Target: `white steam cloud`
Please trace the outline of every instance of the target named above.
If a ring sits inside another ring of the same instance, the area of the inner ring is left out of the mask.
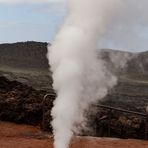
[[[76,125],[85,126],[85,121],[84,114],[85,110],[89,107],[89,105],[98,101],[105,97],[109,90],[115,85],[117,81],[116,77],[111,74],[106,68],[104,63],[101,58],[99,60],[97,57],[96,51],[98,39],[100,38],[106,29],[109,23],[120,9],[122,9],[122,0],[69,0],[69,12],[64,24],[55,39],[52,46],[48,48],[48,56],[51,67],[53,74],[53,78],[54,82],[53,86],[57,94],[57,97],[54,103],[54,106],[52,110],[52,115],[53,119],[52,124],[54,131],[54,148],[68,148],[69,144],[74,132],[77,132],[77,128]]]
[[[0,0],[0,3],[5,4],[15,4],[28,3],[33,3],[31,4],[40,3],[57,3],[57,4],[65,2],[67,0]]]
[[[109,48],[126,50],[135,51],[143,50],[147,50],[148,46],[147,42],[148,40],[148,16],[147,18],[148,10],[147,8],[148,4],[148,0],[122,0],[124,3],[124,11],[120,11],[122,12],[121,17],[117,17],[109,23],[113,23],[109,27],[105,34],[102,36],[99,42],[99,48]]]

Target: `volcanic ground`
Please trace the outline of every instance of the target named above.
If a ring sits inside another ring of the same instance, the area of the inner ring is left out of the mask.
[[[5,44],[1,44],[0,47],[0,115],[0,120],[9,121],[17,123],[23,123],[33,125],[37,125],[42,127],[43,111],[42,101],[45,94],[52,94],[53,98],[49,97],[45,105],[46,106],[45,119],[45,125],[44,129],[51,132],[50,121],[51,120],[50,113],[55,95],[52,86],[52,82],[51,73],[48,66],[48,62],[46,58],[47,48],[47,43],[31,42],[23,42],[25,43]],[[110,106],[138,112],[145,113],[145,109],[148,104],[148,90],[147,92],[148,84],[148,52],[136,53],[123,52],[114,50],[104,49],[105,50],[98,51],[98,55],[104,60],[104,64],[119,78],[117,86],[109,92],[108,96],[101,102],[97,102],[99,103]],[[128,138],[134,138],[143,139],[145,135],[144,136],[144,131],[145,123],[143,118],[138,116],[128,115],[120,113],[112,112],[112,120],[110,121],[109,120],[108,110],[101,109],[97,108],[95,114],[89,114],[88,117],[90,119],[89,126],[94,128],[90,131],[82,133],[85,135],[100,136],[108,136],[108,124],[110,123],[111,129],[111,136],[115,137]],[[121,65],[124,59],[121,58],[126,56],[130,57],[130,59],[127,63],[125,68],[119,68],[113,59],[117,57],[121,57],[120,63]]]
[[[0,147],[3,148],[46,148],[53,148],[53,141],[52,136],[39,130],[39,127],[37,127],[22,125],[14,124],[6,122],[0,122],[0,128],[4,130],[1,130],[0,133]],[[70,148],[115,148],[136,148],[134,147],[143,148],[148,148],[148,143],[147,141],[135,140],[127,140],[115,139],[103,138],[83,137],[73,137],[72,142],[71,140]]]

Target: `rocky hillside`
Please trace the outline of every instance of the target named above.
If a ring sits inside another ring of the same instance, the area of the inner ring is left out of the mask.
[[[21,42],[23,43],[5,44],[1,44],[0,47],[0,75],[5,76],[11,80],[16,80],[23,83],[38,89],[45,89],[52,90],[51,83],[52,85],[52,80],[50,76],[51,74],[48,69],[48,62],[46,57],[47,51],[47,43],[31,42]]]
[[[1,44],[0,47],[0,120],[12,121],[19,123],[25,123],[29,124],[36,125],[40,124],[42,128],[43,110],[43,103],[42,103],[44,95],[48,93],[53,95],[51,72],[47,69],[49,68],[47,59],[46,58],[47,48],[47,43],[29,42],[23,42],[25,43],[5,44]],[[105,97],[103,101],[98,103],[119,108],[141,112],[145,112],[145,109],[148,104],[148,60],[148,52],[134,53],[124,52],[106,49],[102,50],[98,50],[98,57],[102,56],[101,57],[104,61],[104,63],[110,70],[115,75],[119,78],[117,86],[109,92],[108,96]],[[88,133],[86,132],[82,134],[97,136],[109,136],[108,133],[110,131],[110,136],[116,137],[129,138],[144,138],[145,123],[142,117],[137,117],[117,112],[111,112],[95,106],[97,112],[92,115],[88,115],[90,120],[90,127],[93,127],[93,133]],[[45,102],[45,108],[46,110],[44,116],[45,120],[44,129],[51,131],[50,124],[51,119],[50,114],[54,97],[51,99],[47,99],[47,102]],[[110,125],[110,130],[108,128]],[[108,119],[113,118],[110,120]]]
[[[148,52],[136,53],[125,52],[106,49],[98,50],[98,56],[102,56],[101,57],[106,65],[115,75],[119,77],[119,82],[117,86],[109,93],[105,100],[105,104],[117,107],[139,111],[143,111],[144,113],[145,108],[148,104],[148,94],[147,90],[148,86]],[[32,87],[39,90],[45,90],[49,92],[53,92],[52,86],[52,82],[51,73],[48,69],[48,62],[46,57],[47,49],[47,43],[31,42],[22,42],[24,43],[4,44],[0,44],[0,76],[4,76],[10,80],[16,80]],[[126,65],[125,69],[122,65]],[[126,62],[128,58],[128,62]]]
[[[25,71],[30,70],[36,70],[47,71],[48,67],[48,63],[46,58],[45,58],[47,51],[46,52],[47,43],[33,42],[24,42],[24,43],[6,44],[1,44],[0,47],[0,67],[7,68],[23,70]]]
[[[1,120],[12,121],[18,123],[26,123],[35,125],[39,123],[41,121],[42,115],[42,102],[43,96],[47,93],[44,91],[37,91],[31,87],[29,87],[26,85],[24,85],[16,81],[10,81],[4,77],[0,77],[0,118]]]

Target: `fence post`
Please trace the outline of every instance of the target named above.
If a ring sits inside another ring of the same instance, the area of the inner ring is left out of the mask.
[[[146,108],[146,114],[145,127],[145,139],[148,140],[148,105]]]
[[[45,111],[46,113],[45,104],[46,100],[49,95],[50,97],[50,94],[45,94],[47,95],[44,95],[42,103],[42,117],[43,115],[42,120],[42,128],[44,132],[45,130]]]
[[[109,117],[108,130],[108,135],[110,138],[111,134],[111,121],[112,109],[110,109],[109,112]]]

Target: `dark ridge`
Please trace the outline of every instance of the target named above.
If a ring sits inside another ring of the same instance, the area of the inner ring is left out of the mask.
[[[39,69],[42,70],[47,71],[48,67],[48,62],[46,58],[47,48],[47,43],[43,43],[39,42],[27,41],[29,42],[22,42],[11,44],[0,44],[0,67],[4,67],[17,69],[24,70],[35,70]]]
[[[23,42],[11,44],[1,44],[0,47],[0,120],[13,121],[13,122],[22,123],[32,124],[34,125],[41,124],[42,120],[42,102],[43,96],[47,93],[51,94],[54,92],[52,86],[52,74],[49,70],[48,62],[46,57],[47,51],[47,43],[29,41],[27,42]],[[134,53],[118,51],[115,50],[103,49],[96,54],[104,60],[104,63],[113,73],[119,77],[119,82],[117,86],[109,92],[108,96],[101,102],[102,104],[129,110],[140,112],[144,112],[145,108],[148,104],[148,90],[147,92],[148,84],[148,51],[139,53]],[[143,119],[136,117],[131,117],[119,114],[112,112],[111,129],[111,135],[113,136],[120,137],[124,135],[122,138],[143,138]],[[107,136],[108,127],[110,123],[108,119],[109,111],[105,110],[100,111],[97,107],[97,114],[93,115],[88,119],[95,122],[89,127],[95,126],[97,128],[92,135],[98,136]],[[50,124],[51,119],[50,114],[51,109],[53,100],[49,98],[46,103],[46,110],[45,114],[46,122],[45,129],[51,131]],[[117,68],[118,63],[120,65],[124,60],[123,56],[129,56],[130,58],[127,63],[126,68]],[[121,57],[117,63],[113,59],[119,56]],[[142,131],[142,135],[138,135],[137,133]],[[106,135],[102,135],[103,132]],[[131,125],[128,124],[130,121]],[[130,133],[126,132],[129,131]]]

